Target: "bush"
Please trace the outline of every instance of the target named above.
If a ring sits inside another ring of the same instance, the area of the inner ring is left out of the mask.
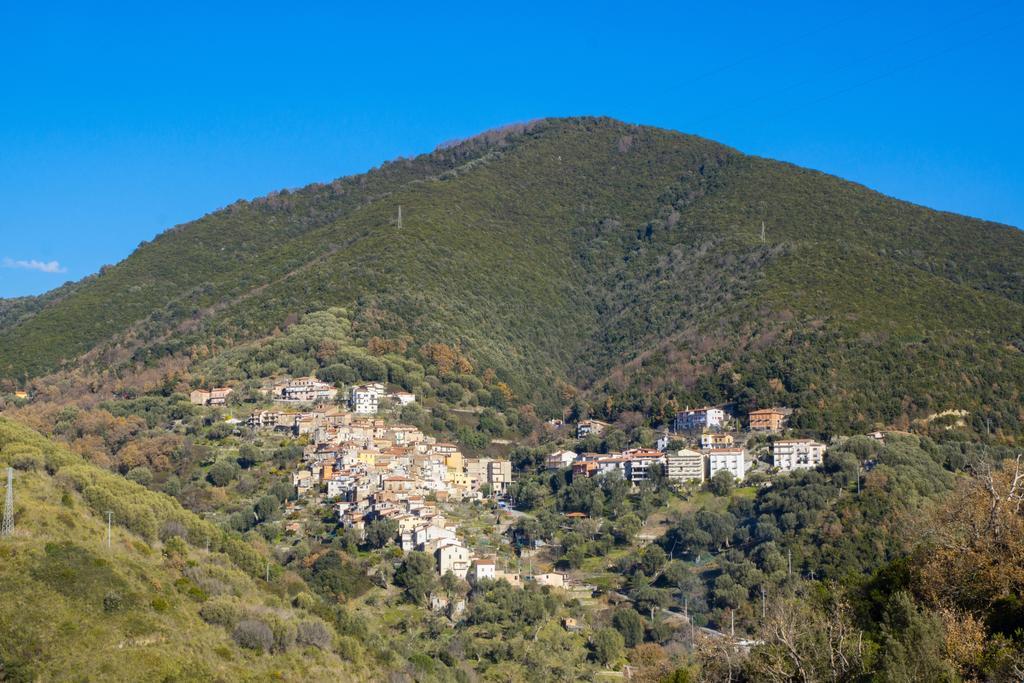
[[[227,628],[233,627],[239,620],[241,616],[241,610],[237,602],[233,598],[221,596],[217,596],[206,602],[200,609],[199,613],[202,619],[208,623],[221,626]]]
[[[307,620],[299,623],[297,629],[297,635],[296,640],[301,644],[319,648],[323,650],[329,649],[333,640],[332,635],[325,623],[319,620]]]
[[[128,480],[133,481],[145,487],[149,487],[153,480],[153,473],[148,467],[144,466],[133,467],[125,476]]]
[[[160,540],[166,542],[173,538],[177,538],[188,539],[188,530],[186,526],[177,520],[168,520],[160,527],[159,536]]]
[[[121,594],[115,591],[110,591],[104,596],[103,603],[104,612],[115,612],[124,608],[125,602]]]
[[[261,652],[269,651],[274,644],[274,635],[269,626],[257,619],[245,619],[237,624],[232,633],[232,637],[239,646]]]

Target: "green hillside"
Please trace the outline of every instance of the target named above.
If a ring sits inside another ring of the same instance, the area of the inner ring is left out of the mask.
[[[6,418],[0,418],[0,465],[5,476],[7,465],[15,466],[15,533],[0,543],[0,680],[45,680],[362,680],[370,677],[366,669],[350,659],[360,649],[309,610],[294,606],[293,597],[304,590],[301,579],[272,566],[267,584],[264,561],[253,547],[184,510],[176,501],[93,466]],[[271,635],[266,652],[252,645],[241,647],[240,623],[260,621]],[[115,514],[110,548],[106,543],[106,510]],[[310,605],[319,602],[304,591]]]
[[[656,425],[681,406],[707,401],[736,401],[743,407],[775,403],[796,407],[795,425],[823,431],[897,425],[951,408],[969,410],[971,425],[1012,437],[1022,432],[1019,394],[1024,377],[1024,234],[1012,228],[913,206],[831,176],[756,157],[693,136],[603,119],[554,119],[503,129],[409,160],[397,160],[369,173],[235,205],[166,232],[122,262],[26,315],[8,316],[0,329],[0,376],[12,383],[62,367],[137,365],[173,356],[186,358],[271,334],[310,312],[341,306],[351,311],[356,341],[403,339],[413,350],[436,341],[460,347],[477,368],[493,368],[519,399],[550,413],[563,408],[562,381],[583,389],[582,409],[611,418],[636,409]]]

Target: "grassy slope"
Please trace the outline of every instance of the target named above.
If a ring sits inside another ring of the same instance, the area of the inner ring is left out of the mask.
[[[294,648],[285,654],[259,655],[235,647],[227,630],[205,623],[199,616],[200,601],[191,592],[195,587],[185,577],[185,568],[219,576],[244,603],[288,610],[286,601],[261,587],[224,554],[189,546],[186,557],[169,553],[161,544],[114,524],[112,549],[105,547],[106,520],[95,508],[95,499],[77,489],[83,467],[95,483],[151,503],[156,514],[174,507],[197,528],[203,524],[161,494],[150,492],[110,473],[90,467],[37,434],[0,417],[0,465],[46,461],[47,465],[15,472],[16,535],[0,542],[0,669],[13,680],[264,680],[275,677],[285,680],[336,680],[338,675],[359,678],[365,675],[332,654],[310,648]],[[104,610],[104,597],[117,592],[125,604],[118,610]]]
[[[884,420],[963,402],[976,409],[996,404],[1001,423],[1013,431],[1010,406],[1024,376],[1019,350],[1024,346],[1024,238],[1014,229],[899,202],[831,176],[753,157],[689,136],[601,119],[554,120],[386,166],[376,172],[232,207],[165,234],[76,292],[0,335],[0,375],[35,374],[117,335],[119,343],[178,353],[215,338],[220,346],[265,335],[292,315],[342,304],[354,312],[356,337],[412,335],[416,341],[460,342],[480,364],[497,368],[521,397],[549,402],[554,380],[565,378],[620,395],[660,391],[676,403],[746,396],[752,402],[784,401],[814,412],[808,425],[849,421],[851,413]],[[918,361],[946,361],[949,375],[941,378],[924,366],[874,391],[865,377],[889,376],[908,345],[925,345]],[[741,379],[722,380],[725,365],[742,369]],[[788,383],[782,392],[764,389],[771,378]],[[871,414],[871,395],[890,406]],[[394,218],[400,204],[406,217],[400,233]],[[757,235],[762,218],[768,226],[765,245]],[[185,331],[175,327],[189,317],[199,321]]]

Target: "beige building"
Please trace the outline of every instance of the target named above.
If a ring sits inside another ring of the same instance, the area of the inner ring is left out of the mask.
[[[487,465],[487,482],[491,487],[492,492],[499,494],[503,494],[512,482],[512,470],[511,461],[507,460],[490,460]]]
[[[667,478],[672,481],[695,481],[701,484],[705,479],[705,457],[703,453],[687,449],[683,449],[667,455]]]
[[[785,422],[786,412],[779,408],[767,408],[751,411],[748,416],[749,420],[749,429],[752,431],[779,431]]]
[[[218,387],[208,391],[204,390],[195,390],[190,393],[190,402],[195,405],[224,405],[228,396],[232,393],[233,389],[229,387]]]
[[[600,436],[612,425],[598,420],[581,420],[577,426],[577,438],[581,439],[591,434]]]

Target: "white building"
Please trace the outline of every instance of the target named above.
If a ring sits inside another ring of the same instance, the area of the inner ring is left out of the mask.
[[[799,469],[813,469],[822,465],[826,446],[811,439],[789,439],[775,441],[772,446],[773,465],[783,471],[791,471]]]
[[[468,549],[463,545],[456,543],[451,543],[438,548],[435,554],[437,561],[438,571],[441,576],[450,571],[459,578],[466,579],[470,566],[470,554]]]
[[[380,398],[384,395],[384,386],[378,382],[369,384],[356,386],[351,387],[350,392],[349,400],[352,411],[358,414],[376,414],[378,410]]]
[[[703,453],[687,449],[682,449],[667,455],[667,478],[672,481],[695,481],[701,484],[705,478],[705,457]]]
[[[496,578],[496,569],[495,560],[491,559],[478,559],[473,562],[473,568],[471,577],[475,583],[483,580],[492,580]]]
[[[713,477],[718,471],[725,470],[730,472],[737,481],[741,481],[745,478],[746,468],[746,450],[742,448],[738,449],[717,449],[709,453],[709,469],[708,476]]]
[[[549,455],[545,459],[545,467],[549,469],[560,469],[570,467],[575,460],[577,455],[574,451],[562,450]]]
[[[416,401],[414,393],[402,391],[396,391],[388,394],[386,396],[396,404],[403,407]]]
[[[666,459],[661,455],[644,454],[642,455],[631,455],[626,462],[624,475],[631,483],[636,484],[649,480],[651,467],[655,465],[664,465]]]
[[[706,407],[697,409],[690,409],[677,413],[674,423],[674,430],[677,432],[694,431],[708,429],[721,429],[725,421],[726,417],[724,410],[719,408]]]

